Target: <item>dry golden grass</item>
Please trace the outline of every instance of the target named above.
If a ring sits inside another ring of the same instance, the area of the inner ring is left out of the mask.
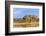
[[[14,26],[16,26],[19,27],[17,26],[24,27],[35,27],[39,26],[39,22],[36,23],[36,22],[32,23],[14,23]]]
[[[25,17],[17,19],[13,19],[13,25],[17,27],[19,26],[22,27],[34,27],[39,26],[39,18],[37,18],[34,16],[32,17]]]

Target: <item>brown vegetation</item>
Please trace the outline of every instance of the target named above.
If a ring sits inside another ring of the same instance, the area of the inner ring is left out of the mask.
[[[14,26],[18,26],[27,27],[34,27],[39,25],[39,18],[37,16],[31,15],[27,15],[22,18],[13,19],[13,22]],[[18,24],[17,25],[17,23],[18,23]]]

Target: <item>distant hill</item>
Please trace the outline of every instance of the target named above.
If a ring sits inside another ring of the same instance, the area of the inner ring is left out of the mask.
[[[40,21],[39,20],[39,18],[37,16],[33,15],[26,15],[22,18],[28,22]]]
[[[33,15],[26,15],[22,18],[14,18],[13,23],[15,27],[34,27],[39,26],[39,18],[37,16]]]
[[[14,22],[22,23],[26,22],[31,23],[32,22],[39,21],[39,18],[37,16],[28,14],[29,15],[26,15],[22,18],[16,18],[18,19],[14,18]]]

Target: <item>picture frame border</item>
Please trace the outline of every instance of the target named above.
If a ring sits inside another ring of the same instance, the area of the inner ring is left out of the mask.
[[[34,34],[45,33],[45,3],[39,2],[31,2],[19,1],[5,1],[5,35],[17,35],[28,34]],[[42,5],[43,9],[42,7],[43,15],[42,14],[43,18],[42,16],[43,20],[42,23],[43,21],[43,28],[42,26],[43,30],[41,31],[36,31],[30,32],[32,31],[28,32],[20,32],[16,33],[18,32],[10,33],[9,32],[9,21],[10,23],[9,18],[9,10],[10,12],[9,5],[11,4],[15,4],[15,2],[18,2],[31,4],[38,5]]]

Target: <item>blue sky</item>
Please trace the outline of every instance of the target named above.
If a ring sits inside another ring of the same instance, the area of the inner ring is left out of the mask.
[[[34,16],[39,16],[39,9],[37,8],[38,9],[33,8],[35,9],[31,8],[13,8],[13,18],[21,18],[26,15],[29,14],[36,15]]]

